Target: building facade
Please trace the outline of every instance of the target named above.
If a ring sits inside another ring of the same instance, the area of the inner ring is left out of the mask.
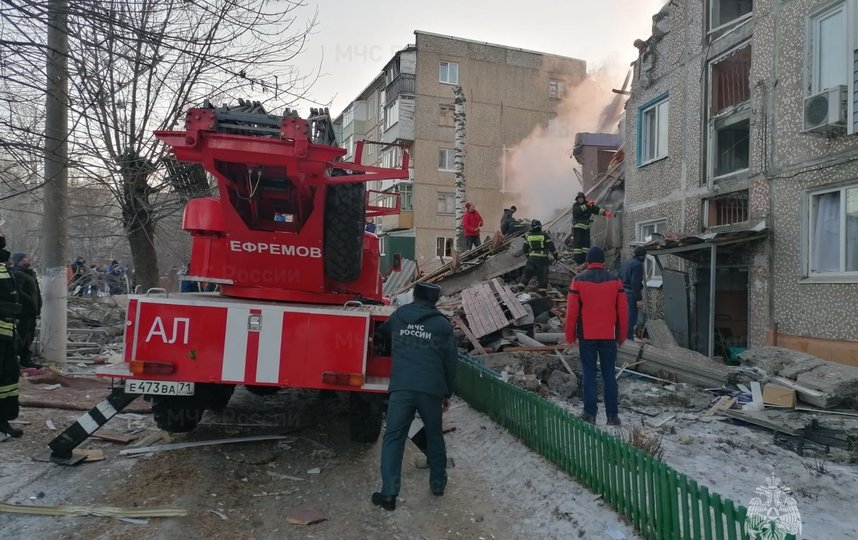
[[[679,335],[684,323],[688,346],[705,352],[713,338],[727,356],[730,349],[770,343],[802,350],[824,358],[858,364],[858,137],[858,0],[708,0],[704,2],[669,2],[653,19],[653,36],[636,44],[640,52],[626,114],[625,237],[641,243],[665,235],[669,244],[687,246],[659,256],[665,274],[653,263],[650,270],[662,287],[658,310]],[[703,249],[694,249],[686,239],[693,236]],[[709,258],[715,245],[715,265]]]
[[[341,127],[343,144],[353,153],[354,142],[360,139],[403,145],[409,151],[411,172],[408,180],[369,185],[372,190],[399,192],[403,213],[378,219],[384,253],[388,257],[394,253],[416,260],[422,271],[449,259],[454,246],[455,222],[453,87],[462,86],[466,99],[465,175],[467,186],[467,196],[484,218],[483,238],[498,230],[503,207],[516,201],[505,189],[502,161],[505,150],[519,143],[538,125],[547,126],[567,89],[584,79],[587,65],[581,60],[417,31],[414,45],[404,48],[389,61],[382,72],[345,110],[337,122]],[[364,148],[363,161],[388,166],[400,164],[401,152],[398,147],[368,144]]]

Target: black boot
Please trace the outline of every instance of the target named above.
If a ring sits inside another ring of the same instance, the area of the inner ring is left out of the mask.
[[[372,495],[372,503],[377,506],[379,506],[388,511],[394,511],[396,506],[396,496],[388,496],[384,495],[379,492],[374,492]]]
[[[41,369],[42,365],[34,362],[31,360],[27,360],[29,361],[21,361],[19,365],[21,369]]]
[[[3,420],[4,421],[0,421],[0,432],[1,432],[13,438],[20,438],[23,434],[23,430],[16,428],[12,427],[7,421]]]

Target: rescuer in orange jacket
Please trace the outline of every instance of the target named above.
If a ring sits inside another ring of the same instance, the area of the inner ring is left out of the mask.
[[[480,230],[483,225],[483,219],[471,202],[465,202],[465,213],[462,219],[465,241],[465,249],[469,250],[480,245]]]
[[[580,337],[579,349],[583,375],[582,385],[584,405],[583,420],[594,424],[597,412],[597,394],[596,363],[598,358],[604,384],[604,402],[608,424],[619,426],[618,407],[618,392],[615,371],[618,344],[622,344],[626,340],[628,320],[627,298],[620,278],[608,272],[604,264],[604,252],[599,246],[591,247],[587,255],[587,269],[575,277],[570,285],[565,326],[566,340],[573,344]]]

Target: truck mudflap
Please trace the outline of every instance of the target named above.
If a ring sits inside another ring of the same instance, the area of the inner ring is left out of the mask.
[[[108,397],[91,410],[80,417],[70,426],[48,444],[50,451],[50,461],[64,465],[71,465],[76,464],[72,451],[139,396],[135,394],[126,394],[123,387],[116,387],[111,392]]]

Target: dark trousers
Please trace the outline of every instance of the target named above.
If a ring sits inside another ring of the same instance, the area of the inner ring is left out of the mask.
[[[598,410],[597,399],[597,357],[599,362],[599,368],[602,373],[604,392],[604,405],[607,416],[618,416],[618,387],[615,374],[615,367],[618,347],[616,339],[596,340],[580,339],[579,349],[583,375],[582,386],[584,406],[584,413],[595,418]]]
[[[0,421],[8,421],[17,418],[19,413],[18,391],[19,369],[17,358],[15,343],[12,339],[5,338],[0,340]]]
[[[587,253],[591,245],[590,232],[589,228],[584,229],[584,228],[573,227],[573,259],[576,264],[583,264],[586,260]]]
[[[627,293],[628,313],[628,326],[627,339],[632,340],[635,338],[635,327],[637,326],[639,314],[638,313],[637,300],[632,295]]]
[[[21,365],[26,365],[32,363],[32,344],[35,336],[36,324],[36,316],[23,316],[16,326],[18,346],[17,352]]]
[[[548,257],[529,256],[527,261],[522,279],[520,283],[523,286],[527,286],[532,278],[536,276],[539,290],[544,292],[547,288],[548,281],[549,263]]]
[[[481,245],[481,241],[479,236],[465,236],[465,249],[468,250]]]
[[[381,493],[386,496],[398,496],[401,484],[401,469],[404,450],[411,424],[415,416],[415,412],[419,412],[425,428],[427,448],[427,459],[430,471],[429,479],[430,489],[443,491],[447,482],[446,464],[447,460],[442,428],[442,398],[428,393],[404,390],[400,390],[390,393],[387,412],[385,431],[382,444],[381,464],[382,486]]]

